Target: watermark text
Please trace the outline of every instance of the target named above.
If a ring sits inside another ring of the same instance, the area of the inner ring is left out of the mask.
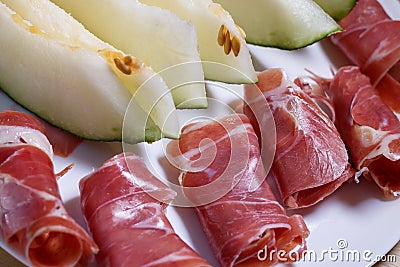
[[[262,249],[258,251],[257,256],[258,260],[263,261],[273,261],[277,260],[279,262],[294,262],[298,261],[307,262],[313,262],[320,263],[329,261],[332,262],[355,262],[374,263],[379,261],[386,262],[396,262],[397,259],[395,255],[388,254],[384,255],[377,255],[371,250],[366,249],[364,250],[350,249],[348,242],[344,239],[339,239],[337,242],[335,247],[329,247],[326,249],[319,251],[309,249],[301,251],[293,251],[289,252],[282,250],[270,249],[266,246]]]

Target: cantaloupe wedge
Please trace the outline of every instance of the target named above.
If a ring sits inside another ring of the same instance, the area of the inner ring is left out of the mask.
[[[176,14],[183,19],[194,24],[196,29],[200,52],[201,59],[203,60],[203,67],[206,79],[232,83],[252,83],[257,81],[257,77],[254,69],[249,51],[244,38],[244,33],[235,23],[230,14],[219,5],[210,0],[138,0],[141,2],[150,5],[156,6],[167,9]]]
[[[163,77],[171,89],[175,104],[179,108],[207,108],[207,102],[204,81],[204,74],[199,53],[195,29],[192,24],[182,20],[174,14],[162,9],[145,5],[136,0],[81,0],[77,1],[63,0],[51,0],[68,12],[96,36],[123,51],[134,55],[142,59]]]
[[[121,140],[124,115],[132,96],[136,114],[129,114],[128,118],[135,120],[128,132],[132,134],[127,138],[130,142],[153,141],[162,137],[178,138],[179,126],[173,101],[169,89],[161,77],[139,59],[126,54],[102,41],[92,34],[63,10],[47,0],[0,0],[0,23],[2,30],[0,37],[0,87],[12,98],[26,108],[56,126],[84,138],[99,140]]]

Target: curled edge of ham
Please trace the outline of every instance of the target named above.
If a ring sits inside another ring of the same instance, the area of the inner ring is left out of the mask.
[[[9,110],[0,111],[2,115],[0,118],[0,145],[5,146],[11,146],[15,145],[26,144],[34,146],[40,149],[46,153],[52,161],[53,159],[53,147],[50,143],[45,133],[45,128],[43,124],[37,119],[32,116],[25,113],[19,111]]]
[[[8,180],[26,190],[32,190],[36,196],[40,196],[47,201],[53,201],[53,208],[50,213],[36,221],[30,223],[29,228],[24,232],[19,231],[6,238],[9,245],[19,250],[18,245],[11,242],[16,239],[20,242],[19,247],[26,248],[22,250],[26,258],[31,265],[43,267],[54,266],[55,261],[64,266],[78,266],[82,264],[86,265],[94,259],[93,255],[98,252],[98,247],[88,235],[70,216],[67,212],[62,202],[61,197],[39,191],[32,187],[26,186],[21,182],[17,180],[7,173],[0,173],[1,178],[0,185],[6,185]],[[52,146],[43,132],[44,128],[40,121],[29,115],[18,111],[13,111],[5,110],[0,113],[0,147],[5,148],[16,149],[15,156],[17,158],[21,156],[20,151],[31,150],[33,154],[37,153],[38,159],[43,158],[39,153],[44,153],[48,159],[49,168],[53,169],[53,151]],[[3,231],[9,232],[13,230],[6,225],[0,224]],[[58,258],[58,255],[63,255],[63,258]],[[0,208],[3,209],[4,202]],[[56,179],[56,173],[53,178]]]
[[[26,144],[34,146],[42,150],[48,155],[50,159],[53,159],[53,148],[45,135],[41,131],[27,127],[23,126],[0,125],[0,145],[5,146],[17,146],[21,144]]]
[[[79,145],[83,142],[83,139],[77,136],[67,132],[52,125],[44,121],[41,122],[44,126],[44,132],[48,139],[51,144],[52,144],[55,155],[63,157],[67,157],[74,152]]]
[[[30,115],[18,111],[8,110],[3,110],[8,114],[12,116],[14,120],[17,120],[19,125],[8,125],[9,122],[5,120],[2,121],[0,127],[0,144],[3,146],[15,146],[25,144],[34,146],[40,149],[46,153],[53,162],[55,154],[62,157],[66,157],[70,155],[83,140],[78,137],[63,131],[41,120],[37,119]],[[61,177],[65,174],[75,165],[72,163],[67,166],[58,173],[56,174],[57,179]]]
[[[337,121],[338,128],[352,156],[354,166],[357,171],[355,175],[356,181],[362,176],[375,182],[378,187],[383,191],[385,197],[389,199],[400,197],[400,181],[396,182],[396,178],[392,176],[388,177],[388,173],[381,170],[378,165],[384,165],[383,168],[392,170],[388,172],[397,172],[400,171],[400,122],[396,112],[391,109],[374,88],[368,77],[362,73],[359,67],[355,66],[342,66],[334,75],[332,79],[325,79],[314,75],[314,79],[322,86],[334,103],[336,107]],[[373,108],[366,113],[361,110],[373,102]],[[346,96],[340,93],[342,89],[346,92]]]
[[[83,141],[83,139],[71,133],[65,131],[57,127],[52,125],[44,120],[38,117],[33,114],[29,114],[24,112],[12,109],[13,110],[2,110],[5,112],[12,113],[19,122],[20,125],[13,125],[16,126],[20,126],[21,134],[25,131],[27,139],[28,140],[24,140],[27,144],[30,139],[34,141],[37,139],[44,139],[41,137],[36,138],[36,135],[40,135],[39,133],[43,134],[47,140],[44,142],[40,142],[36,144],[31,144],[46,150],[52,159],[54,154],[61,157],[67,157],[72,154]],[[6,126],[7,125],[7,121],[3,120],[1,125]],[[48,145],[44,143],[51,143],[51,149],[46,148]],[[24,117],[29,116],[32,121],[30,122]],[[23,128],[30,128],[29,132],[24,130],[28,130]],[[30,135],[35,135],[35,137],[29,138]],[[2,131],[1,133],[7,133]],[[32,126],[31,128],[28,126]],[[0,91],[1,94],[1,88]]]
[[[301,118],[308,115],[302,106],[307,105],[313,113],[319,115],[311,121],[318,120],[328,127],[326,133],[333,138],[337,153],[327,154],[319,153],[321,160],[337,160],[331,164],[331,175],[325,174],[325,178],[322,182],[319,176],[303,173],[304,179],[304,183],[294,185],[288,182],[282,173],[278,173],[273,170],[287,170],[288,166],[281,168],[281,161],[283,157],[290,156],[292,149],[296,149],[296,146],[301,145],[298,133],[290,133],[290,138],[294,138],[293,143],[282,152],[277,149],[272,166],[271,175],[274,179],[281,197],[287,208],[294,209],[309,207],[321,201],[338,189],[344,183],[351,180],[354,176],[354,171],[349,162],[346,148],[332,120],[335,120],[335,112],[332,104],[330,100],[324,96],[321,88],[314,88],[309,84],[298,78],[293,82],[288,79],[285,70],[278,68],[272,68],[259,73],[259,81],[257,85],[265,98],[269,98],[269,104],[272,110],[280,110],[288,116],[287,120],[292,119],[294,124],[293,126],[296,131],[301,132],[303,138],[309,138],[312,133],[313,128],[310,130],[306,120],[299,121],[298,116]],[[248,104],[245,106],[244,113],[251,117],[254,112],[266,112],[253,105],[259,100],[254,98],[253,90],[245,90],[245,98]],[[296,111],[289,111],[287,106],[291,105],[296,106],[300,113],[296,115]],[[263,126],[263,124],[259,125],[252,118],[252,124],[255,129]],[[328,110],[324,112],[317,102],[318,101],[322,102]],[[304,147],[314,149],[319,146],[310,147],[310,144],[302,142]],[[286,135],[284,140],[276,140],[277,144],[284,141],[288,142]],[[322,142],[322,147],[326,149],[328,145]],[[331,113],[332,119],[328,118],[328,113]],[[283,122],[275,121],[275,124]],[[289,163],[284,160],[284,164]],[[299,164],[299,160],[295,163]],[[317,89],[321,91],[316,92]]]
[[[338,23],[346,30],[329,38],[333,44],[340,48],[343,53],[349,58],[351,62],[359,67],[361,71],[371,79],[371,83],[377,90],[385,103],[393,109],[396,113],[400,114],[400,21],[392,19],[386,12],[382,5],[376,0],[359,0],[349,14]]]

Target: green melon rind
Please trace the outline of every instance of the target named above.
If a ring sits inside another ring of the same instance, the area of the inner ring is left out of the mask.
[[[83,139],[92,141],[113,142],[118,142],[123,141],[121,133],[120,135],[120,130],[118,130],[118,134],[114,136],[102,137],[101,138],[94,136],[90,136],[83,134],[83,135],[78,131],[72,131],[69,129],[64,128],[59,125],[55,124],[45,117],[41,116],[41,114],[35,113],[30,110],[28,106],[24,106],[23,103],[18,102],[18,99],[13,98],[12,96],[8,94],[6,89],[0,88],[1,91],[6,95],[13,101],[29,112],[31,112],[54,127],[77,136]],[[149,142],[149,143],[157,141],[162,138],[161,132],[157,126],[150,120],[146,126],[145,131],[144,138],[144,142]],[[128,143],[136,143],[134,140]],[[177,139],[176,137],[171,139]],[[126,141],[128,140],[123,140]]]
[[[2,60],[0,62],[0,86],[10,98],[33,113],[59,128],[86,139],[109,141],[122,139],[122,125],[126,108],[133,97],[120,79],[115,75],[104,57],[97,51],[75,45],[71,43],[56,39],[37,28],[32,28],[28,22],[24,21],[3,3],[0,2],[0,22],[7,30],[0,37],[0,52]],[[159,129],[151,120],[144,126],[145,120],[149,117],[145,111],[138,109],[140,112],[137,123],[130,131],[135,135],[130,137],[131,142],[153,141],[160,137]],[[144,76],[139,78],[140,81],[153,72],[145,67],[143,72]],[[170,92],[164,83],[161,91]],[[167,136],[163,137],[178,138],[178,135]],[[179,133],[179,124],[175,131]],[[10,3],[16,4],[16,0]],[[30,52],[24,54],[25,50]]]
[[[357,2],[357,0],[338,0],[334,1],[330,0],[314,0],[317,4],[323,8],[325,12],[327,12],[331,17],[337,21],[339,21],[347,15],[353,8]]]
[[[246,41],[251,44],[268,47],[272,47],[287,50],[293,50],[303,48],[323,39],[342,30],[340,26],[317,4],[311,0],[233,0],[215,0],[219,3],[231,14],[237,24],[243,28],[246,33]]]

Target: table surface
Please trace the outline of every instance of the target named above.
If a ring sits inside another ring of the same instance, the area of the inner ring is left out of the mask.
[[[3,267],[26,267],[25,265],[21,263],[6,252],[2,249],[0,247],[0,266]],[[400,267],[400,240],[398,244],[386,255],[394,255],[396,256],[394,261],[390,262],[380,262],[374,265],[374,266],[379,267]],[[391,258],[393,257],[388,257]]]

